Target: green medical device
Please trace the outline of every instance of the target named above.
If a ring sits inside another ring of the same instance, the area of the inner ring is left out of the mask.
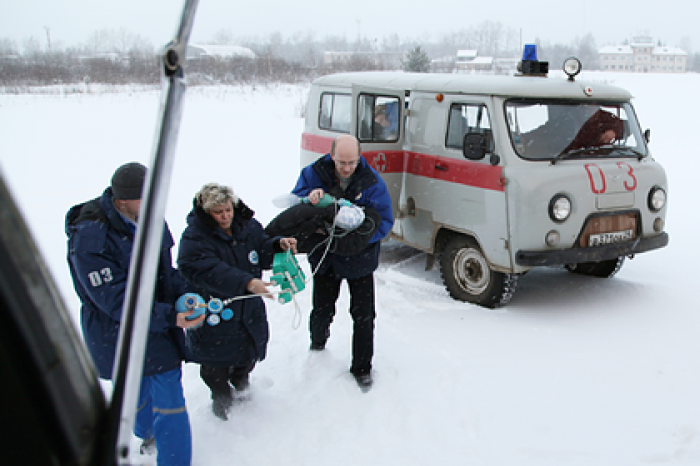
[[[292,300],[293,295],[304,290],[305,286],[305,277],[303,272],[299,266],[294,255],[289,251],[286,252],[276,253],[273,258],[272,275],[270,281],[276,285],[281,287],[282,291],[279,295],[278,299],[280,303],[285,304]]]

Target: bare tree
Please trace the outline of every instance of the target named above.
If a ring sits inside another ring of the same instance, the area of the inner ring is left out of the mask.
[[[19,50],[15,41],[11,39],[7,38],[2,38],[4,39],[0,39],[0,56],[4,56],[17,55],[19,54]]]
[[[125,55],[131,47],[134,42],[136,42],[135,35],[122,27],[118,30],[109,32],[112,37],[112,45],[113,49],[112,51]]]
[[[322,44],[322,48],[326,51],[350,51],[351,48],[347,39],[344,35],[342,36],[326,36]]]
[[[394,53],[398,53],[402,51],[402,45],[400,37],[397,33],[392,33],[387,36],[383,38],[381,44],[381,48],[382,52]]]
[[[213,44],[222,45],[235,45],[235,37],[233,33],[230,29],[221,29],[215,33],[212,37],[213,41]]]
[[[688,36],[685,35],[681,37],[680,48],[685,51],[689,56],[693,52],[692,39]]]
[[[39,40],[35,36],[31,36],[23,41],[23,55],[33,59],[41,55],[41,48]]]
[[[100,31],[95,31],[91,34],[86,42],[86,49],[94,54],[107,51],[108,45],[108,38],[105,29]]]
[[[51,49],[51,44],[50,31],[50,27],[48,26],[44,26],[45,31],[47,40],[47,49],[50,53]]]
[[[576,37],[573,43],[573,47],[575,51],[575,54],[581,62],[586,64],[587,69],[592,70],[600,69],[598,49],[594,36],[590,33],[589,33],[582,37],[583,38]]]

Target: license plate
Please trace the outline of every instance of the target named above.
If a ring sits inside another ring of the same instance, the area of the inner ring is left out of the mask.
[[[632,229],[627,230],[590,235],[589,240],[589,246],[598,246],[608,244],[617,243],[633,239],[633,235],[634,233]]]

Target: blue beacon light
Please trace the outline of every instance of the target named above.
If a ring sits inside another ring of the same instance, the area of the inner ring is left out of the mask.
[[[548,62],[540,62],[537,58],[537,48],[536,44],[525,44],[523,48],[523,54],[522,59],[518,65],[518,71],[522,72],[521,76],[536,76],[545,77],[548,72]]]
[[[524,46],[522,60],[535,61],[537,61],[537,48],[536,44],[525,44]]]

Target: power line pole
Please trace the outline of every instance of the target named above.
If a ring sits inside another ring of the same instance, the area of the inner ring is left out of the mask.
[[[50,53],[51,51],[51,46],[50,31],[50,27],[48,26],[44,26],[45,32],[46,30],[47,44],[47,48]]]

